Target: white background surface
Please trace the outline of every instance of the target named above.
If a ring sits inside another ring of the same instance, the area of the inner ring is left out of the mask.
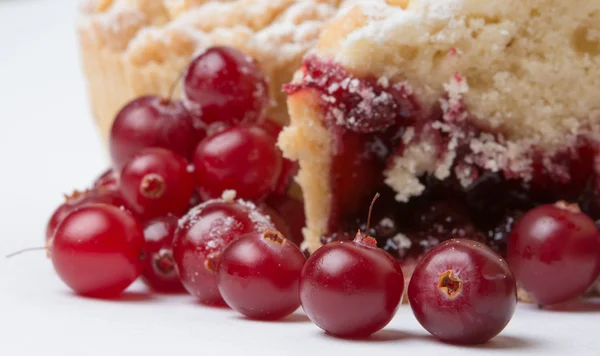
[[[42,252],[33,252],[10,260],[0,258],[0,356],[37,355],[85,356],[142,355],[368,355],[380,354],[401,355],[474,355],[485,354],[508,355],[600,355],[600,303],[580,304],[571,311],[540,311],[529,305],[520,305],[513,320],[502,334],[484,347],[458,347],[441,344],[429,337],[415,321],[408,306],[402,306],[392,323],[369,341],[343,341],[328,337],[299,313],[285,322],[271,323],[247,321],[229,310],[203,307],[188,296],[169,297],[146,294],[144,287],[136,283],[120,301],[89,300],[72,295],[55,275],[51,265]],[[76,0],[0,0],[0,255],[25,247],[43,245],[46,219],[61,199],[61,193],[86,186],[106,165],[105,155],[87,108],[84,82],[80,70],[74,30]]]

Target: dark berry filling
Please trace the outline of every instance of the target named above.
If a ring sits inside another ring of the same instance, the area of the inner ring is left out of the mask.
[[[377,238],[379,246],[401,259],[419,256],[441,242],[454,237],[464,237],[483,242],[503,254],[506,248],[506,241],[516,219],[526,211],[538,205],[563,200],[579,203],[584,211],[597,220],[600,216],[594,160],[598,151],[596,142],[584,137],[578,138],[577,143],[549,156],[534,146],[528,154],[530,179],[524,180],[522,172],[509,166],[494,172],[484,167],[484,161],[471,150],[470,142],[485,135],[501,143],[501,132],[493,132],[476,126],[462,103],[444,107],[440,105],[426,112],[419,104],[418,99],[405,86],[367,77],[357,78],[339,65],[309,57],[303,64],[304,77],[302,83],[289,85],[285,88],[289,94],[308,89],[319,94],[324,120],[332,135],[331,198],[327,233],[322,238],[322,242],[351,239],[353,234],[344,233],[365,227],[366,209],[374,193],[380,192],[382,196],[373,213],[373,223],[369,234]],[[449,143],[453,140],[455,157],[451,169],[451,176],[442,181],[426,175],[420,178],[425,190],[420,196],[411,198],[408,203],[399,203],[394,198],[395,192],[384,183],[383,172],[395,155],[401,155],[406,148],[401,136],[409,129],[414,130],[413,143],[425,139],[435,146],[437,157],[441,162],[449,152]],[[440,124],[447,126],[449,130],[438,129]],[[461,81],[458,74],[453,80]]]

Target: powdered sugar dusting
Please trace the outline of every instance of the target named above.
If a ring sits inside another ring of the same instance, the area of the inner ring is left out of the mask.
[[[531,179],[532,169],[531,158],[526,153],[533,145],[522,141],[517,144],[513,142],[506,142],[502,136],[481,132],[468,125],[468,114],[462,97],[470,90],[466,78],[456,72],[445,86],[446,96],[440,99],[441,118],[425,125],[417,138],[415,129],[411,127],[406,130],[403,137],[404,149],[401,155],[394,157],[391,167],[385,171],[386,183],[397,191],[396,200],[406,203],[410,197],[421,195],[425,188],[418,178],[429,173],[442,181],[454,173],[463,187],[468,187],[477,177],[476,167],[480,167],[492,172],[504,171],[516,174],[518,178],[526,180]],[[458,161],[458,150],[462,150],[461,157]]]
[[[237,220],[228,216],[223,219],[219,219],[213,222],[210,229],[209,236],[210,241],[207,242],[207,246],[216,249],[225,245],[226,244],[222,237],[226,234],[232,231],[241,230],[243,225]]]
[[[253,202],[238,199],[236,202],[241,205],[248,209],[250,219],[254,225],[255,229],[258,231],[263,231],[267,229],[274,229],[274,225],[269,215],[263,213],[259,209]]]
[[[222,199],[225,201],[231,202],[234,201],[237,194],[238,193],[234,190],[225,190],[222,194]]]
[[[274,229],[274,225],[266,214],[263,214],[257,206],[253,203],[241,200],[233,201],[227,201],[223,199],[213,199],[205,202],[192,209],[184,216],[179,220],[178,225],[177,236],[184,234],[192,236],[200,251],[206,255],[215,252],[220,252],[233,240],[243,234],[253,231],[263,231],[267,229]]]
[[[236,45],[242,40],[244,48],[254,56],[268,56],[271,62],[283,62],[297,57],[305,52],[314,44],[325,21],[336,14],[340,5],[334,1],[307,0],[303,1],[265,0],[249,0],[242,3],[237,1],[215,0],[202,1],[196,0],[157,0],[153,2],[141,2],[126,0],[85,0],[81,6],[83,16],[79,20],[80,29],[87,28],[87,32],[99,35],[111,33],[111,42],[120,37],[120,48],[139,51],[157,42],[179,42],[181,37],[196,40],[196,53],[216,41]],[[342,3],[352,3],[347,0]]]
[[[385,80],[373,80],[355,77],[340,66],[332,66],[320,67],[316,58],[310,58],[305,59],[301,77],[297,79],[302,84],[292,84],[285,87],[289,94],[301,88],[318,88],[323,102],[328,103],[327,111],[328,121],[344,127],[350,131],[366,133],[383,130],[393,125],[403,118],[409,116],[415,108],[408,92],[409,88],[401,85],[389,87],[389,83]]]
[[[391,6],[387,5],[383,2],[362,1],[357,4],[361,7],[361,12],[369,17],[371,21],[365,26],[352,32],[347,38],[346,42],[354,42],[359,41],[365,38],[375,42],[384,43],[388,41],[403,41],[398,36],[398,32],[399,28],[405,27],[411,23],[426,22],[434,22],[447,21],[456,13],[457,9],[463,5],[464,0],[421,0],[410,2],[410,11],[406,11],[400,6]]]
[[[168,234],[165,224],[149,224],[144,230],[144,236],[146,240],[153,241],[158,241],[164,236]]]
[[[249,219],[251,220],[258,232],[269,228],[273,229],[273,224],[270,218],[267,214],[263,214],[257,206],[252,202],[239,199],[238,200],[214,199],[200,204],[189,210],[187,214],[182,217],[178,222],[179,229],[188,229],[199,220],[198,216],[208,207],[216,203],[235,204],[247,211]],[[235,219],[228,217],[224,219],[220,219],[215,234],[219,234],[220,230],[233,228],[237,227]],[[231,194],[236,193],[233,191],[225,191],[230,192],[227,197],[231,198]]]

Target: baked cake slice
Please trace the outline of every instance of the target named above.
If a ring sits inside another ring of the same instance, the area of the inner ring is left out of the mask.
[[[287,109],[285,105],[285,94],[281,92],[281,85],[290,81],[293,73],[299,67],[303,55],[315,42],[324,22],[335,14],[340,7],[353,2],[349,0],[119,0],[84,0],[82,6],[78,26],[84,70],[87,78],[92,110],[103,136],[107,137],[113,119],[118,110],[131,99],[148,94],[168,96],[173,84],[194,55],[213,45],[231,46],[241,50],[255,58],[269,80],[270,94],[274,104],[270,113],[270,118],[281,123],[287,122]]]
[[[299,161],[301,168],[297,180],[303,189],[308,223],[304,231],[306,246],[313,251],[325,242],[352,238],[351,232],[365,227],[366,209],[376,191],[383,195],[375,206],[371,235],[377,237],[379,245],[401,260],[410,261],[443,240],[453,237],[466,237],[483,241],[502,254],[513,223],[522,213],[537,205],[564,200],[579,203],[584,212],[599,220],[597,170],[595,166],[600,135],[600,2],[580,0],[569,1],[549,0],[424,0],[394,1],[368,1],[345,10],[324,28],[315,49],[306,56],[292,83],[286,86],[291,122],[278,139],[286,156]]]

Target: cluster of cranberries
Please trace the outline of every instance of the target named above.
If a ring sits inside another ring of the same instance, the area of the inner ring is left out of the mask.
[[[302,306],[309,319],[335,337],[364,338],[384,328],[391,320],[404,296],[405,280],[399,262],[379,247],[370,233],[368,220],[365,236],[359,231],[353,241],[337,241],[324,245],[307,259],[297,246],[304,221],[302,205],[284,194],[297,167],[282,157],[274,142],[281,128],[264,118],[269,104],[265,79],[252,59],[233,49],[215,46],[192,61],[183,78],[184,99],[180,101],[149,96],[136,99],[125,106],[116,117],[110,134],[110,151],[114,166],[101,176],[88,191],[74,193],[52,214],[46,233],[49,254],[60,278],[78,294],[94,297],[112,297],[122,292],[139,277],[154,290],[164,292],[187,291],[206,304],[225,304],[249,318],[271,320],[283,318]],[[543,205],[525,214],[515,225],[508,244],[507,263],[486,245],[467,239],[451,239],[430,250],[417,264],[407,289],[408,301],[418,321],[435,337],[451,343],[482,343],[501,332],[513,316],[517,301],[517,282],[540,304],[558,303],[581,295],[600,274],[600,235],[593,221],[571,205]]]
[[[263,74],[251,58],[232,48],[213,47],[190,62],[183,78],[184,100],[151,96],[140,97],[130,102],[117,114],[110,132],[109,147],[113,165],[88,190],[73,193],[53,214],[47,226],[46,235],[49,252],[56,270],[63,281],[79,294],[96,297],[111,297],[119,294],[139,277],[153,289],[162,292],[174,292],[186,289],[205,303],[223,303],[216,284],[220,253],[235,239],[248,233],[262,233],[267,229],[280,231],[294,241],[284,243],[286,252],[299,243],[304,219],[302,203],[285,195],[297,165],[283,158],[275,143],[281,127],[265,117],[270,103],[267,85]]]

